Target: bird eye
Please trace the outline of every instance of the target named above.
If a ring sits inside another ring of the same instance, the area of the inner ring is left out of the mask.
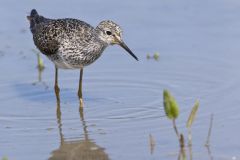
[[[108,35],[112,35],[112,32],[110,31],[106,31],[107,36]]]

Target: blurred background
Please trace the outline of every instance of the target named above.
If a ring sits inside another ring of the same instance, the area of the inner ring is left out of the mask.
[[[186,121],[193,104],[197,98],[201,102],[196,121],[193,127],[193,145],[192,149],[193,159],[240,159],[239,151],[240,145],[238,139],[240,117],[238,113],[240,98],[239,76],[240,26],[239,20],[240,14],[240,2],[236,0],[212,0],[192,1],[188,0],[122,1],[107,0],[103,1],[91,0],[87,1],[71,0],[51,0],[1,0],[0,11],[0,137],[0,158],[17,159],[86,159],[122,159],[126,160],[141,159],[163,159],[170,160],[178,158],[179,146],[171,122],[167,120],[164,113],[162,95],[163,89],[169,89],[180,105],[180,116],[177,122],[180,132],[186,134]],[[123,38],[134,53],[139,57],[140,61],[136,61],[118,46],[112,46],[106,49],[103,55],[93,64],[85,69],[83,84],[83,93],[85,101],[85,106],[83,114],[78,111],[79,105],[77,94],[79,70],[59,70],[59,85],[61,89],[61,104],[57,104],[53,89],[54,81],[54,65],[41,53],[45,69],[40,71],[37,67],[37,55],[38,51],[34,45],[26,17],[34,7],[40,14],[49,18],[77,18],[89,23],[93,26],[97,26],[100,21],[108,19],[112,20],[121,26],[124,32]],[[214,122],[210,148],[204,147],[209,126],[210,116],[213,112]],[[155,145],[151,148],[149,137],[150,133],[154,139]]]

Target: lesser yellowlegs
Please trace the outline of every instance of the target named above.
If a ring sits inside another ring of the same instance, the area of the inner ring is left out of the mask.
[[[82,86],[83,68],[86,66],[91,64],[99,58],[104,50],[107,46],[117,44],[124,48],[127,52],[137,60],[139,60],[127,46],[124,42],[122,38],[122,30],[119,25],[110,20],[106,20],[99,23],[99,25],[95,28],[83,21],[75,19],[70,18],[58,19],[52,19],[46,18],[38,14],[34,8],[27,17],[30,22],[30,29],[33,35],[33,39],[35,44],[39,50],[49,58],[55,65],[55,92],[59,97],[58,76],[58,68],[67,69],[80,69],[80,74],[78,94],[81,105],[83,101],[82,96]]]

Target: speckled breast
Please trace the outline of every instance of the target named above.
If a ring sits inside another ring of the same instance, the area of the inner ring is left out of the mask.
[[[101,47],[103,48],[96,50],[98,51],[92,50],[94,51],[89,52],[89,50],[84,52],[83,49],[81,52],[77,51],[74,52],[66,51],[66,48],[64,51],[60,49],[59,50],[56,54],[51,55],[47,55],[47,56],[58,68],[67,69],[78,69],[86,66],[91,64],[97,60],[102,54],[102,53],[105,48],[106,47]]]

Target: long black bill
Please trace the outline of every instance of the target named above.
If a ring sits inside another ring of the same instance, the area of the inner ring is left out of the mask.
[[[132,57],[138,61],[138,59],[134,54],[128,47],[124,42],[120,42],[120,44],[119,45],[127,51]]]

